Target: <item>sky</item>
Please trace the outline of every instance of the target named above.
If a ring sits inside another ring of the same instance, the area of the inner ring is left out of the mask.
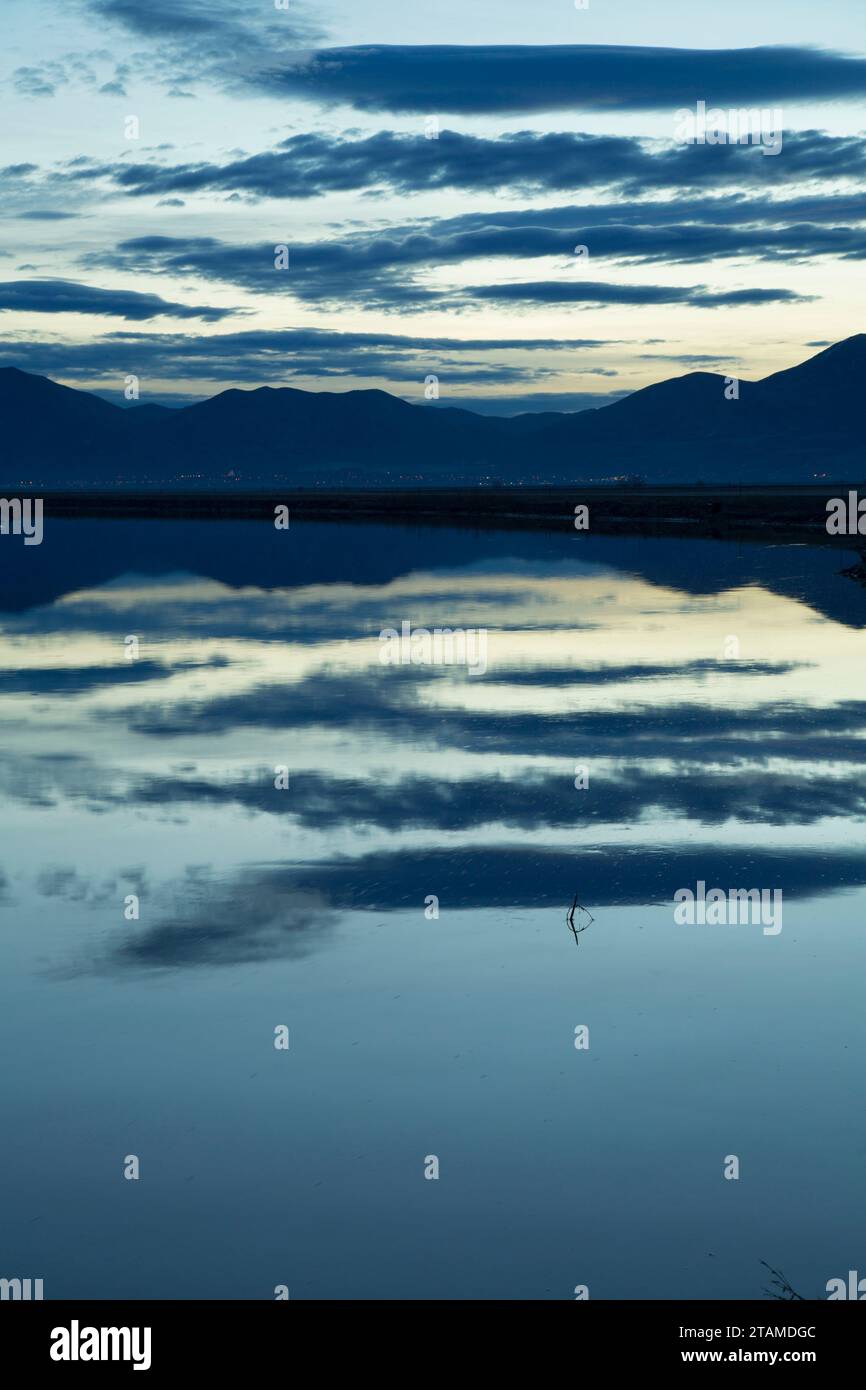
[[[4,42],[0,83],[0,366],[15,366],[122,401],[131,376],[143,401],[185,403],[230,387],[379,388],[422,402],[433,378],[440,402],[507,414],[527,409],[581,409],[693,369],[759,379],[863,329],[866,198],[866,8],[860,0],[710,3],[706,0],[537,0],[324,3],[272,0],[3,0]],[[705,102],[710,139],[695,139],[694,115]],[[730,111],[753,111],[739,144]]]

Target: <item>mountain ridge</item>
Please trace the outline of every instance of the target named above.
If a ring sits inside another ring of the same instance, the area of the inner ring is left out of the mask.
[[[293,485],[414,486],[441,484],[603,482],[622,478],[685,483],[813,482],[823,477],[860,477],[866,421],[866,334],[855,334],[790,367],[756,381],[738,380],[733,398],[732,378],[709,372],[690,372],[655,382],[607,405],[578,413],[546,412],[489,417],[454,405],[410,403],[381,389],[312,392],[293,387],[228,388],[205,400],[174,409],[145,403],[126,409],[90,393],[14,367],[0,368],[0,427],[4,441],[1,484],[49,486],[263,486],[280,481]]]

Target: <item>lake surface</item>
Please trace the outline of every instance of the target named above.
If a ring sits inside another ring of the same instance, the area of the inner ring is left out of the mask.
[[[866,589],[839,571],[858,557],[831,549],[582,535],[479,532],[364,525],[48,520],[41,548],[0,539],[0,950],[1,1276],[44,1278],[46,1298],[272,1298],[282,1284],[294,1299],[570,1299],[582,1284],[593,1298],[759,1299],[770,1262],[807,1298],[823,1297],[827,1279],[866,1269],[866,1116],[864,1112]],[[697,886],[782,890],[782,925],[676,923],[674,893]],[[485,631],[486,666],[383,663],[381,631],[403,625]]]

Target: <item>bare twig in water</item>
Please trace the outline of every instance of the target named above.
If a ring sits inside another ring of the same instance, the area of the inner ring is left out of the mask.
[[[578,901],[576,893],[572,905],[567,915],[567,923],[575,938],[576,945],[579,945],[578,938],[578,934],[586,929],[594,920],[593,916]],[[586,914],[588,920],[582,926],[575,926],[574,915],[576,909],[581,912]]]
[[[772,1298],[782,1301],[806,1301],[803,1296],[796,1292],[782,1272],[775,1269],[762,1260],[760,1262],[769,1272],[773,1276],[770,1289],[764,1288],[763,1292]]]

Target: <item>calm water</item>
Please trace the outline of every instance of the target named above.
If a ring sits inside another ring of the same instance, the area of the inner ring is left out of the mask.
[[[47,1298],[271,1298],[282,1283],[293,1298],[568,1299],[584,1283],[593,1298],[760,1298],[766,1259],[809,1298],[852,1268],[866,1274],[866,1117],[862,1106],[866,764],[866,590],[838,572],[857,557],[803,547],[464,532],[369,526],[74,521],[48,524],[41,548],[2,539],[0,943],[1,1277],[44,1277]],[[402,624],[487,629],[487,670],[381,664],[379,632]],[[783,927],[676,925],[672,896],[701,879],[709,886],[783,889]],[[577,910],[575,938],[565,920],[576,894],[594,920]],[[739,1181],[723,1178],[726,1155],[740,1158]],[[273,1046],[280,1024],[291,1030],[288,1051]],[[139,1158],[139,1180],[122,1176],[129,1155]],[[141,901],[138,921],[123,915],[131,894]],[[436,1155],[439,1180],[425,1180],[425,1159]],[[578,1026],[589,1027],[589,1049],[574,1048]]]

